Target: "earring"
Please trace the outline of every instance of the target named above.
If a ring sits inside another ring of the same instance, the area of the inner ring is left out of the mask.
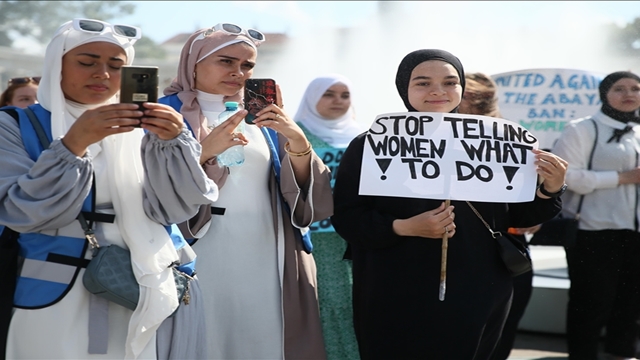
[[[196,79],[196,73],[194,70],[193,75],[193,79]]]

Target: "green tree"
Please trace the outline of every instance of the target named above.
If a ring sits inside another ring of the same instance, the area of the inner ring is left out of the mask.
[[[153,40],[148,37],[144,36],[144,29],[143,32],[143,37],[136,42],[135,45],[136,58],[162,59],[166,58],[166,50],[156,44]]]
[[[29,37],[43,44],[47,43],[55,31],[62,23],[76,17],[82,17],[109,21],[116,16],[132,14],[135,9],[135,5],[121,1],[34,1],[20,0],[16,1],[0,0],[0,46],[11,47],[15,39],[19,37]],[[136,43],[136,58],[152,58],[161,59],[166,56],[166,51],[158,46],[154,41],[145,36]]]
[[[108,21],[117,15],[134,13],[135,5],[120,1],[16,1],[0,0],[0,46],[10,47],[15,39],[19,37],[30,37],[43,44],[48,42],[59,25],[75,17],[93,18]]]
[[[614,24],[609,25],[608,39],[609,38],[608,43],[611,49],[619,54],[627,56],[636,56],[640,55],[640,17],[621,27]]]

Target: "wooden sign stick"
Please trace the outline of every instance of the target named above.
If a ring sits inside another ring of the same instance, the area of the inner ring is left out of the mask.
[[[444,301],[445,297],[446,289],[446,273],[447,263],[448,241],[448,231],[445,231],[442,238],[441,257],[441,272],[440,276],[439,299],[440,301]],[[448,198],[445,202],[445,209],[450,205],[450,201]]]

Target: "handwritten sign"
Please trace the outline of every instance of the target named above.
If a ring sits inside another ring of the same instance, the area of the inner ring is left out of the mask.
[[[530,131],[539,139],[541,148],[551,149],[555,141],[560,135],[566,123],[572,120],[592,115],[600,109],[601,105],[598,89],[599,85],[605,74],[580,70],[564,69],[530,69],[497,74],[492,76],[498,87],[498,103],[502,117],[516,122]]]
[[[315,153],[317,154],[320,159],[322,159],[323,163],[328,166],[331,172],[331,184],[332,190],[334,185],[338,167],[343,154],[346,148],[314,148]],[[311,232],[331,232],[335,231],[333,227],[329,218],[313,223],[310,227]]]
[[[502,119],[483,116],[443,113],[412,112],[380,114],[373,123],[365,140],[359,191],[360,195],[374,195],[434,199],[467,200],[485,202],[524,202],[533,200],[537,177],[532,150],[538,147],[538,141],[530,131],[514,122]]]

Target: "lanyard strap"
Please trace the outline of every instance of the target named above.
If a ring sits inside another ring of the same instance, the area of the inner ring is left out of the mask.
[[[99,245],[94,233],[93,228],[94,220],[92,217],[88,222],[86,219],[82,211],[78,214],[77,218],[85,234],[85,237],[90,244],[93,250],[99,248]],[[91,207],[91,214],[95,213],[96,199],[96,195],[95,174],[92,174]]]

